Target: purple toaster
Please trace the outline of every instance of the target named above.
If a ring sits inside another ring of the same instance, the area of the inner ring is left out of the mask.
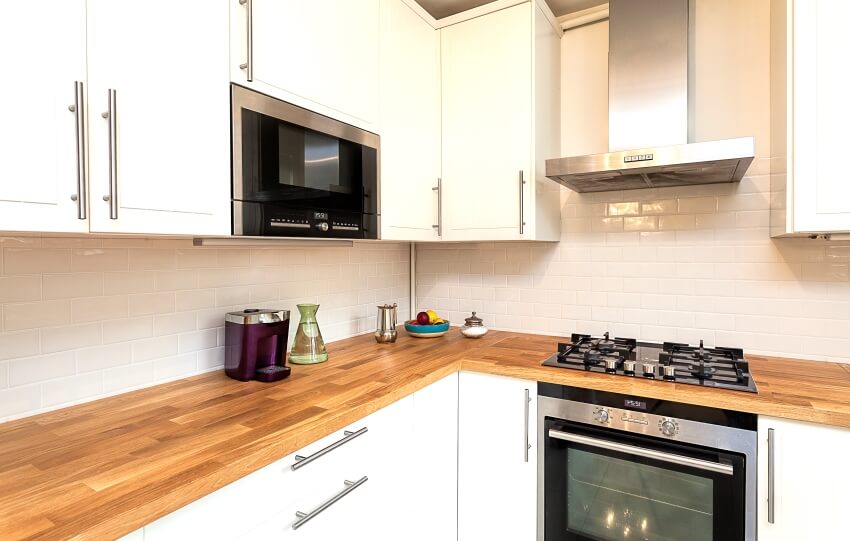
[[[229,377],[242,381],[256,380],[266,382],[278,381],[289,376],[292,369],[285,364],[289,326],[289,310],[279,310],[246,309],[242,311],[227,313],[225,319],[225,372]]]

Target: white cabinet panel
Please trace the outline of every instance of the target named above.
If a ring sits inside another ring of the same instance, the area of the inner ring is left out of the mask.
[[[447,240],[480,240],[504,238],[520,238],[520,174],[527,181],[531,179],[532,89],[530,82],[532,75],[532,4],[525,3],[441,29],[442,57],[442,114],[443,132],[442,145],[446,233]]]
[[[0,182],[0,230],[76,232],[88,231],[88,221],[78,219],[77,205],[70,197],[77,193],[77,144],[75,114],[68,108],[75,103],[75,81],[86,82],[86,0],[43,0],[4,3],[0,20],[0,47],[4,52],[8,77],[3,86],[0,114],[4,127],[0,132],[0,155],[2,159],[2,178]]]
[[[850,444],[850,430],[834,427],[760,416],[759,424],[759,541],[797,541],[807,539],[822,541],[840,541],[848,539],[848,529],[844,515],[850,505],[846,487],[850,484],[850,469],[844,466]],[[768,447],[768,437],[772,429],[774,441],[773,465],[774,469],[774,515],[772,524],[768,519],[769,498],[768,471],[771,459]]]
[[[230,234],[230,144],[228,46],[229,11],[226,3],[190,0],[169,4],[167,11],[141,0],[88,0],[88,23],[91,210],[91,230],[97,232],[194,234]],[[115,90],[117,151],[111,158],[117,161],[117,215],[110,216],[110,203],[102,199],[110,193],[109,119],[101,117],[108,109],[108,90]]]
[[[238,0],[230,0],[233,23],[231,73],[233,81],[295,104],[361,127],[374,130],[378,120],[379,76],[379,0],[310,0],[251,0],[252,18],[248,21],[246,7],[238,5]],[[247,70],[238,67],[247,62],[248,35],[249,24],[252,31],[253,81],[247,81]]]
[[[459,382],[458,513],[458,540],[465,541],[484,539],[499,541],[532,540],[536,538],[536,407],[537,397],[536,382],[465,372],[461,372]]]
[[[409,499],[407,525],[402,524],[399,532],[404,538],[419,541],[451,541],[457,539],[457,465],[458,437],[458,374],[454,373],[428,386],[414,394],[412,425],[413,432],[404,468]]]
[[[842,164],[846,127],[850,121],[850,103],[846,98],[846,89],[850,83],[850,73],[838,67],[846,63],[846,52],[850,47],[850,34],[846,30],[846,21],[850,16],[850,3],[834,0],[773,0],[771,7],[771,29],[772,63],[771,67],[772,139],[772,235],[850,231],[850,184],[846,179],[846,171]]]
[[[383,239],[404,240],[439,240],[438,231],[432,226],[438,224],[438,193],[433,190],[437,185],[440,174],[440,48],[439,33],[421,18],[401,0],[381,0],[381,127],[381,235]]]

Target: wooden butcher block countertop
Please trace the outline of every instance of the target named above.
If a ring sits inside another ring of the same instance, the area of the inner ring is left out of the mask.
[[[414,339],[401,332],[396,344],[377,344],[370,334],[329,344],[330,361],[316,366],[294,366],[291,377],[278,383],[236,382],[218,371],[0,425],[0,539],[108,539],[120,537],[313,442],[460,369],[589,388],[850,427],[850,365],[748,356],[759,394],[727,391],[545,367],[540,363],[555,350],[558,338],[496,331],[479,340],[464,339],[454,329],[442,339]]]

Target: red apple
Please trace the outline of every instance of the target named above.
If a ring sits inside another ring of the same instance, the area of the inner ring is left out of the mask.
[[[427,325],[431,322],[430,321],[429,315],[425,312],[419,312],[416,317],[416,320],[419,325]]]

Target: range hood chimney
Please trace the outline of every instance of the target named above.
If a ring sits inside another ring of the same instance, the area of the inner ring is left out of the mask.
[[[609,0],[609,153],[552,159],[546,160],[546,176],[578,192],[590,192],[731,182],[740,181],[755,156],[754,139],[749,137],[688,144],[689,120],[688,86],[689,48],[689,0]]]

